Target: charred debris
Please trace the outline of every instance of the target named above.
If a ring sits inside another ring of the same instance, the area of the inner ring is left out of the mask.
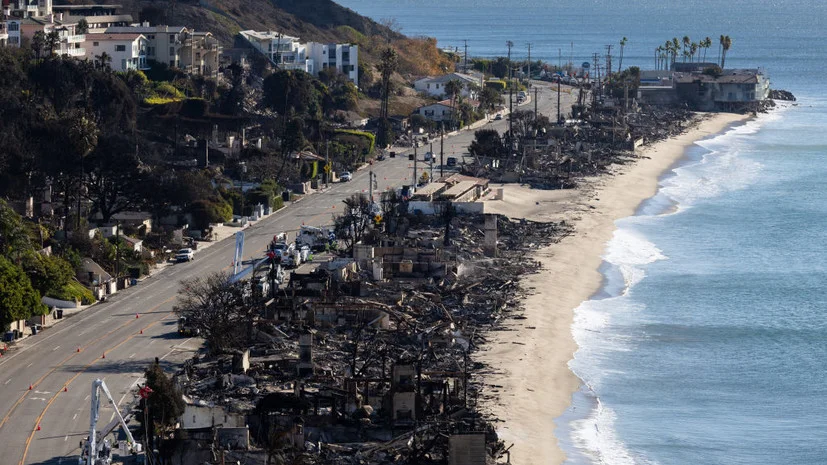
[[[643,146],[680,134],[690,127],[699,116],[684,106],[662,106],[639,104],[632,98],[637,91],[625,82],[612,82],[597,86],[579,88],[577,101],[572,106],[568,118],[561,114],[555,122],[529,111],[518,111],[509,115],[510,130],[504,134],[498,144],[479,144],[470,146],[471,163],[464,166],[465,173],[473,176],[486,177],[494,181],[527,183],[536,188],[553,189],[573,188],[585,177],[606,172],[611,165],[626,163],[638,157],[637,151]]]
[[[521,318],[519,277],[539,269],[532,252],[571,233],[569,224],[509,220],[495,215],[464,216],[447,214],[434,216],[404,215],[393,234],[377,233],[355,245],[348,254],[331,255],[290,274],[289,280],[259,301],[248,344],[217,353],[204,353],[190,360],[176,377],[188,403],[176,436],[178,456],[188,456],[187,463],[218,463],[228,460],[244,463],[369,464],[483,464],[510,463],[509,446],[499,439],[490,421],[476,408],[485,385],[478,378],[484,366],[473,357],[488,332],[508,318]]]

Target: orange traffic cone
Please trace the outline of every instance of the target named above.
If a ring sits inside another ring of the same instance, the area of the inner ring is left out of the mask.
[[[80,351],[81,353],[81,350],[79,346],[77,349],[78,354]]]
[[[40,431],[41,430],[41,426],[38,424],[36,428],[37,431]]]
[[[135,317],[136,317],[137,320],[139,318],[139,314],[137,312]]]
[[[107,358],[105,356],[105,353],[103,353],[101,358],[103,359]]]
[[[68,387],[66,386],[64,386],[64,392],[68,392]]]
[[[141,328],[140,333],[141,334],[143,334],[143,330]]]
[[[30,390],[34,389],[33,388],[32,384],[30,384],[28,389]]]

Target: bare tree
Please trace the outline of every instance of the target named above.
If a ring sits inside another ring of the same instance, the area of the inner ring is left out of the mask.
[[[334,218],[334,231],[337,237],[342,239],[347,249],[352,250],[353,246],[362,240],[368,230],[374,219],[372,203],[365,194],[355,194],[343,201],[345,205],[344,213]]]
[[[257,308],[249,298],[243,282],[232,282],[226,273],[215,273],[202,277],[198,277],[182,282],[178,304],[174,309],[177,316],[186,318],[191,325],[199,330],[213,352],[220,353],[243,347],[250,340],[253,324],[259,312]]]

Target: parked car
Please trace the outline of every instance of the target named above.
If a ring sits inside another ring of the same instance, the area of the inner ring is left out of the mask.
[[[446,166],[451,167],[453,167],[457,165],[457,158],[455,157],[448,157],[446,161]]]
[[[184,249],[179,249],[175,256],[175,262],[191,262],[194,258],[194,253],[193,249],[189,248],[182,248]]]
[[[502,120],[503,118],[502,114],[501,113],[497,113],[494,118],[494,120]]]
[[[376,161],[381,161],[385,160],[385,155],[383,154],[379,154],[376,159],[378,160]]]
[[[341,182],[347,182],[352,180],[352,175],[350,172],[346,171],[339,174],[339,178]]]
[[[424,161],[431,161],[433,157],[433,156],[432,152],[428,151],[430,152],[426,152],[424,156]]]

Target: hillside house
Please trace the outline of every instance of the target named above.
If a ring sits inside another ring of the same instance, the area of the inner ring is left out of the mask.
[[[319,72],[325,69],[335,68],[339,72],[345,74],[349,80],[358,86],[358,45],[331,43],[327,44],[312,42],[302,43],[299,38],[286,35],[279,32],[271,31],[262,32],[250,30],[246,30],[239,33],[253,48],[263,54],[278,68],[288,70],[299,70],[317,76]]]
[[[425,77],[414,82],[414,88],[419,92],[435,97],[447,97],[445,90],[445,86],[449,81],[456,80],[462,82],[462,89],[460,93],[462,97],[473,99],[477,99],[477,92],[473,89],[475,86],[481,88],[483,83],[481,79],[468,74],[456,73],[450,73],[445,75],[436,77]]]
[[[93,60],[104,53],[111,57],[111,66],[113,70],[118,71],[142,70],[148,68],[146,52],[147,54],[148,40],[144,35],[137,33],[106,33],[100,34],[95,33],[86,35],[84,46],[87,56]]]
[[[211,77],[215,79],[219,78],[219,68],[223,48],[215,37],[209,32],[200,32],[181,26],[150,26],[148,22],[137,26],[111,27],[106,29],[106,33],[115,34],[128,33],[145,35],[147,42],[147,48],[146,57],[147,61],[154,61],[166,64],[171,67],[178,68],[191,75],[198,75]]]
[[[453,118],[453,110],[450,100],[444,100],[442,101],[422,106],[415,110],[413,114],[418,114],[434,122],[451,121]]]

